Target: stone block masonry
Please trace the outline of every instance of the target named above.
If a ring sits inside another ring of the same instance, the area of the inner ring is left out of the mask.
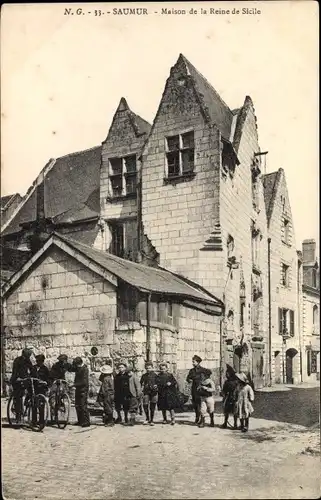
[[[85,356],[92,346],[98,346],[100,356],[109,356],[109,347],[114,341],[114,330],[116,314],[116,288],[58,249],[52,249],[39,265],[18,285],[14,292],[7,298],[5,310],[6,339],[5,343],[6,363],[6,371],[10,374],[13,359],[18,355],[23,347],[28,344],[33,345],[36,350],[44,353],[49,363],[54,362],[59,353],[66,352],[71,356]]]

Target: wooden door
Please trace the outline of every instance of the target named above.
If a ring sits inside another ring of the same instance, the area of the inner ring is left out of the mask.
[[[286,354],[286,383],[288,384],[292,384],[293,382],[293,357],[288,351]]]

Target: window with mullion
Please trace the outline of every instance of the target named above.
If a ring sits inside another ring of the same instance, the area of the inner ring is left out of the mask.
[[[167,165],[167,176],[170,178],[185,175],[194,171],[194,132],[192,131],[183,134],[172,136],[166,138],[166,145],[167,153],[166,151]]]

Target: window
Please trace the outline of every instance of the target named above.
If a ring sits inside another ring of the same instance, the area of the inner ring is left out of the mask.
[[[282,263],[281,268],[281,283],[283,286],[288,287],[290,286],[289,273],[290,275],[290,266],[286,265],[287,264]]]
[[[312,333],[316,335],[320,334],[319,333],[319,310],[317,305],[315,305],[314,304],[312,313],[313,317],[313,328]]]
[[[294,336],[295,330],[294,311],[286,308],[280,308],[278,309],[279,313],[279,334],[282,335],[288,335],[293,337]]]
[[[317,288],[317,271],[314,267],[314,269],[312,269],[312,287]]]
[[[139,295],[138,291],[134,288],[130,286],[123,283],[120,283],[118,287],[117,296],[117,317],[119,318],[120,322],[139,321],[140,317],[138,303],[139,305]]]
[[[136,195],[137,177],[136,155],[132,155],[121,158],[113,158],[109,160],[110,166],[110,170],[109,174],[111,186],[112,197],[119,197],[129,195]]]
[[[137,231],[137,220],[128,220],[126,221],[122,221],[110,223],[111,234],[112,238],[110,247],[109,251],[114,255],[130,260],[135,261],[137,253],[138,248]]]
[[[169,137],[166,138],[166,147],[167,169],[167,177],[172,178],[182,176],[193,173],[194,169],[194,132],[191,131],[186,133]]]
[[[261,235],[260,231],[253,228],[252,229],[252,259],[253,267],[258,270],[260,269],[260,247]]]
[[[290,222],[288,219],[284,218],[283,220],[282,235],[282,240],[285,244],[290,245]]]
[[[228,235],[227,242],[227,250],[228,258],[230,258],[234,256],[234,238],[230,235]]]

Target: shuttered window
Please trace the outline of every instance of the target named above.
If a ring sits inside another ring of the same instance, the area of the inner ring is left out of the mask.
[[[290,335],[293,336],[294,336],[295,331],[294,330],[294,311],[292,310],[289,311],[290,315]]]

